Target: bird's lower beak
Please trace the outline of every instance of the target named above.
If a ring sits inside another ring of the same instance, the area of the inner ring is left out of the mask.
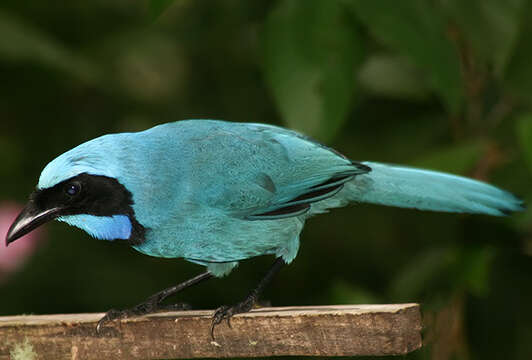
[[[60,208],[43,209],[39,209],[37,205],[32,201],[30,201],[17,217],[8,230],[6,237],[6,246],[43,224],[54,219],[60,215]]]

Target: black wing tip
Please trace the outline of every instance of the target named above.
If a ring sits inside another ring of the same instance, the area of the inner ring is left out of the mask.
[[[281,208],[266,212],[247,216],[247,220],[274,220],[303,215],[310,209],[310,204],[306,203],[300,203],[302,204],[289,205]]]
[[[357,168],[357,170],[360,170],[360,174],[368,173],[372,171],[372,168],[360,162],[355,161],[351,161],[351,164]]]
[[[513,206],[509,207],[505,207],[497,208],[498,211],[504,216],[508,216],[513,214],[517,212],[521,212],[526,210],[527,209],[527,205],[522,198],[519,197],[514,195],[516,202]]]
[[[517,211],[521,211],[519,210],[517,210],[505,208],[498,208],[497,210],[504,216],[508,216],[512,214]]]

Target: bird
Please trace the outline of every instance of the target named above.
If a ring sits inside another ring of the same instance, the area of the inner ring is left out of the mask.
[[[227,275],[243,260],[265,255],[273,255],[275,260],[258,284],[243,300],[230,306],[221,306],[215,310],[212,321],[211,336],[216,325],[236,314],[250,311],[257,302],[261,293],[279,270],[292,262],[298,253],[301,231],[308,218],[351,203],[368,203],[441,212],[471,213],[501,216],[525,209],[523,201],[511,193],[484,182],[442,172],[368,161],[355,161],[299,132],[272,125],[201,119],[165,123],[139,132],[107,134],[88,141],[58,156],[45,166],[27,204],[11,225],[6,236],[6,246],[45,223],[54,219],[82,229],[94,238],[102,240],[124,240],[137,251],[153,257],[179,258],[207,267],[199,275],[150,296],[144,302],[125,310],[110,309],[98,323],[98,331],[109,321],[170,309],[182,308],[182,304],[162,305],[166,298],[202,281]]]

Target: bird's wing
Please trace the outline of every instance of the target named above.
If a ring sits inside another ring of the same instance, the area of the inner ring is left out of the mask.
[[[212,185],[202,187],[202,189],[216,189],[208,193],[210,204],[230,210],[236,216],[250,220],[264,220],[279,219],[301,215],[310,209],[310,204],[331,197],[341,190],[344,184],[355,176],[369,172],[370,168],[362,164],[351,161],[335,151],[296,132],[273,126],[258,124],[233,124],[226,128],[211,131],[207,141],[212,141],[211,148],[216,144],[222,165],[218,168],[211,165],[210,169],[215,171],[217,175],[210,178],[214,181]]]
[[[250,220],[266,220],[279,219],[301,215],[305,213],[309,210],[312,203],[326,199],[338,193],[343,187],[344,183],[352,179],[355,175],[367,173],[369,169],[363,165],[357,163],[353,163],[353,170],[335,174],[331,178],[321,183],[311,186],[304,184],[293,184],[289,193],[293,193],[294,197],[287,200],[274,199],[268,208],[257,209],[252,213],[245,217]]]

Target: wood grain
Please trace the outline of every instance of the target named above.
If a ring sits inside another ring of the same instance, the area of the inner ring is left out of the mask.
[[[153,359],[231,357],[256,357],[290,355],[317,356],[390,355],[406,354],[421,347],[421,319],[418,304],[394,304],[390,305],[355,305],[304,307],[263,308],[231,318],[231,328],[224,322],[215,328],[215,342],[210,335],[212,311],[194,311],[162,313],[107,323],[99,335],[95,329],[96,323],[104,314],[32,315],[0,317],[0,359],[14,359],[9,355],[25,351],[36,353],[35,359]]]

